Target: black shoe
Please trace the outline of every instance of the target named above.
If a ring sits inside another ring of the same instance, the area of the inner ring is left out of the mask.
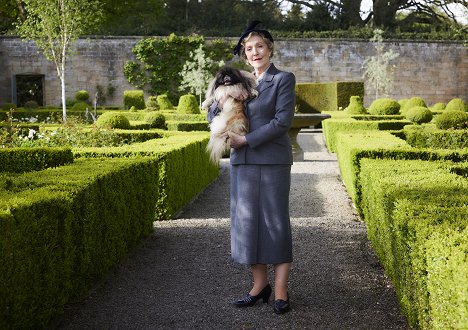
[[[274,312],[277,314],[283,314],[289,311],[290,310],[289,297],[288,298],[286,301],[281,299],[275,300],[274,307]]]
[[[263,299],[263,303],[268,303],[272,290],[272,289],[269,283],[258,295],[254,296],[248,294],[244,297],[238,300],[233,302],[233,304],[237,307],[250,307],[254,305],[259,299]]]

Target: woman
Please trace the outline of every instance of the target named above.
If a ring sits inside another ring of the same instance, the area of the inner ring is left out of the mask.
[[[292,243],[289,210],[290,175],[292,160],[292,149],[288,133],[294,114],[295,90],[295,79],[294,74],[278,70],[270,61],[273,54],[273,38],[268,31],[255,28],[261,22],[255,21],[243,33],[233,52],[245,59],[252,67],[259,83],[257,88],[259,95],[255,98],[245,102],[245,111],[249,122],[250,132],[245,136],[229,133],[231,150],[230,162],[231,166],[231,254],[234,262],[250,265],[253,278],[253,287],[246,296],[234,302],[234,306],[243,307],[252,306],[260,299],[267,303],[272,292],[268,279],[267,266],[273,263],[275,273],[274,280],[275,298],[274,311],[278,314],[288,312],[290,308],[287,286],[289,270],[292,260]],[[208,116],[210,121],[223,106],[221,101],[210,108]]]

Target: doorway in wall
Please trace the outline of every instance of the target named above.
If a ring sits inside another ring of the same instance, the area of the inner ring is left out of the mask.
[[[15,75],[16,101],[17,107],[22,107],[26,102],[31,101],[36,101],[39,106],[44,106],[44,75]]]

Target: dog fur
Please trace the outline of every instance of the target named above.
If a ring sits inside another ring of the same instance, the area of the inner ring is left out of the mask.
[[[217,164],[224,154],[229,148],[230,144],[229,139],[228,132],[232,132],[241,135],[245,135],[248,131],[248,121],[244,112],[244,101],[255,97],[259,94],[256,89],[257,83],[254,75],[246,71],[240,70],[230,67],[225,67],[218,71],[215,77],[209,84],[206,94],[206,99],[202,104],[202,108],[208,109],[213,102],[221,100],[227,96],[222,109],[220,113],[214,117],[210,125],[210,139],[206,149],[209,152],[211,161]]]

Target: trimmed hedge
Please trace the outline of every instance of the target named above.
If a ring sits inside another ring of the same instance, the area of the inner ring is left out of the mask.
[[[361,160],[364,158],[381,159],[434,160],[448,160],[461,163],[468,161],[468,149],[458,150],[445,150],[423,149],[412,148],[403,140],[396,137],[392,134],[388,132],[376,131],[347,132],[338,133],[336,151],[342,179],[350,196],[355,204],[357,211],[362,215],[361,204],[361,184],[359,180],[361,168]]]
[[[360,120],[358,121],[351,118],[342,118],[338,119],[330,118],[322,121],[323,133],[327,147],[330,152],[335,152],[336,148],[336,135],[340,132],[350,132],[360,130],[401,130],[405,126],[411,123],[406,120],[390,120],[370,121]]]
[[[83,294],[113,266],[117,264],[141,239],[152,231],[154,219],[168,219],[217,176],[218,168],[211,163],[205,150],[209,137],[208,133],[183,133],[168,139],[164,143],[159,139],[139,144],[139,149],[149,156],[144,158],[129,145],[126,154],[122,148],[110,148],[90,156],[112,156],[93,159],[77,158],[73,164],[43,171],[16,175],[0,175],[0,328],[44,328],[52,317],[60,313],[67,302]]]
[[[347,107],[351,96],[357,96],[364,97],[364,86],[363,82],[333,82],[329,83],[298,83],[295,85],[296,101],[296,107],[298,112],[303,113],[320,113],[324,111],[335,111],[341,108],[343,109]]]
[[[430,127],[409,126],[404,128],[403,132],[406,140],[412,147],[427,148],[450,149],[459,149],[468,148],[468,130],[442,130]]]
[[[0,149],[0,172],[10,172],[17,173],[42,170],[47,168],[56,167],[63,165],[73,163],[73,155],[71,149],[67,148],[52,148],[42,147],[40,148],[8,148]]]
[[[124,106],[126,109],[130,109],[133,105],[137,110],[143,109],[146,107],[144,97],[144,91],[142,90],[125,90],[124,93]]]
[[[209,131],[209,127],[208,122],[192,121],[177,121],[169,120],[171,121],[166,121],[166,125],[168,130],[173,131]]]
[[[185,94],[187,95],[182,95],[180,96],[177,108],[177,112],[179,113],[186,114],[200,114],[200,108],[198,104],[197,99],[195,95],[189,94]]]
[[[369,238],[377,255],[395,286],[402,310],[412,327],[426,329],[463,329],[468,328],[468,264],[468,231],[467,227],[468,211],[468,190],[467,167],[447,162],[431,162],[419,160],[410,161],[362,159],[360,179],[362,183],[363,211]],[[457,168],[466,174],[463,176],[455,174]]]

